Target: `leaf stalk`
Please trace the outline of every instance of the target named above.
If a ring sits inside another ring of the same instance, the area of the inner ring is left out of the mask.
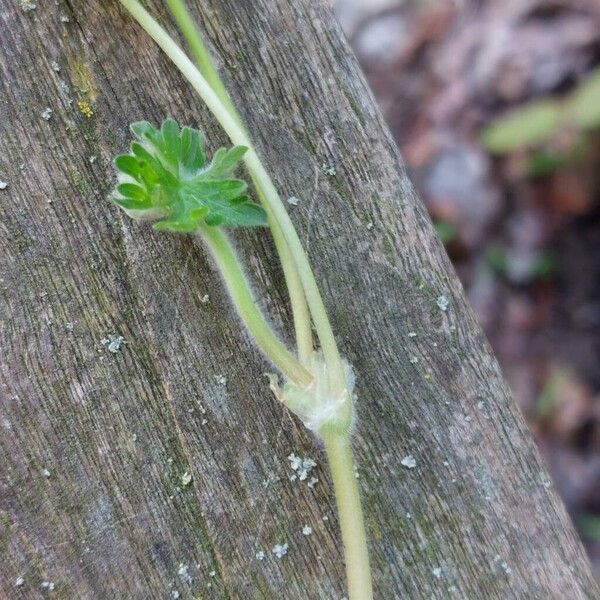
[[[258,345],[268,358],[288,377],[302,387],[309,387],[313,380],[312,376],[287,349],[274,334],[257,307],[256,302],[252,295],[247,281],[241,269],[237,258],[231,244],[221,229],[199,223],[198,232],[210,250],[223,278],[229,294],[239,315],[247,329],[254,337]]]
[[[314,349],[310,315],[303,286],[294,260],[280,226],[275,218],[267,200],[263,189],[252,173],[250,173],[258,195],[259,200],[265,209],[269,225],[284,274],[292,311],[297,348],[300,361],[304,366],[308,366]],[[166,0],[176,23],[190,48],[193,57],[199,70],[241,129],[245,130],[244,124],[212,62],[210,55],[194,22],[185,5],[181,0]]]
[[[325,387],[324,397],[334,401],[346,398],[351,402],[351,391],[328,317],[313,273],[297,233],[273,183],[251,142],[242,121],[212,63],[202,40],[181,0],[166,0],[198,63],[198,68],[168,34],[136,0],[119,0],[122,4],[167,55],[200,96],[234,144],[248,147],[244,160],[268,219],[287,282],[294,318],[299,359],[292,355],[276,337],[256,305],[229,240],[218,227],[199,224],[199,233],[212,252],[239,315],[261,349],[286,376],[310,392],[316,391],[322,381]],[[350,600],[372,600],[373,594],[365,529],[350,442],[350,425],[336,428],[334,419],[317,430],[325,446],[333,478],[345,556]],[[313,351],[311,316],[321,346],[326,375],[318,377],[307,369],[317,354]],[[348,424],[352,421],[352,405],[344,403],[344,409],[349,409]],[[303,405],[304,397],[301,392],[295,399]]]
[[[271,210],[274,218],[281,230],[297,269],[328,368],[331,394],[341,394],[345,388],[344,370],[332,329],[311,268],[293,224],[272,182],[245,131],[231,114],[220,98],[194,64],[169,35],[147,11],[135,0],[120,0],[123,5],[172,61],[200,96],[228,135],[234,144],[249,147],[244,159],[251,175],[261,189],[265,203]]]

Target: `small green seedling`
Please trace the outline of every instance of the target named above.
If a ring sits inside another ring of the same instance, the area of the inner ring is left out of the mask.
[[[117,157],[114,162],[120,177],[115,202],[133,218],[161,218],[154,224],[154,228],[180,232],[192,232],[198,230],[199,225],[232,227],[245,226],[267,226],[266,214],[260,206],[249,202],[246,194],[247,185],[243,180],[233,178],[233,172],[247,149],[243,146],[237,146],[230,149],[220,148],[207,166],[204,150],[204,139],[199,131],[188,127],[180,128],[174,119],[166,119],[159,131],[146,121],[131,124],[130,128],[137,140],[131,143],[131,152]]]
[[[349,437],[354,422],[353,405],[354,377],[350,365],[340,356],[330,323],[311,268],[294,226],[269,175],[253,146],[244,125],[212,63],[200,36],[181,0],[167,0],[176,22],[192,50],[195,65],[137,0],[121,0],[122,4],[161,48],[190,83],[222,126],[234,145],[231,149],[219,148],[210,160],[206,157],[204,136],[195,129],[179,126],[175,120],[167,118],[159,129],[144,120],[130,125],[134,138],[129,153],[118,156],[114,162],[119,175],[114,200],[130,217],[154,220],[154,229],[198,235],[210,251],[240,318],[258,346],[283,376],[283,385],[276,374],[270,376],[270,387],[276,397],[323,441],[332,472],[346,561],[350,600],[369,600],[373,597],[364,523]],[[294,323],[296,348],[289,350],[273,331],[256,303],[238,256],[234,251],[227,233],[232,227],[269,227],[285,276]],[[233,175],[242,160],[261,204],[253,203],[247,195],[247,183]],[[318,342],[313,339],[313,325]]]

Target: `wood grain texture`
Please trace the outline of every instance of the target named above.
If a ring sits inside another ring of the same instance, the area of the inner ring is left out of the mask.
[[[330,481],[321,447],[270,397],[263,374],[269,367],[244,336],[205,251],[191,238],[154,233],[148,225],[132,223],[106,200],[114,180],[110,157],[126,148],[128,123],[142,118],[158,122],[168,115],[206,130],[213,149],[226,140],[190,88],[116,3],[97,0],[38,1],[36,10],[24,12],[15,0],[0,7],[1,179],[9,184],[0,194],[0,347],[0,597],[5,598],[268,598],[343,598],[344,573]],[[399,155],[330,10],[320,0],[198,1],[191,3],[221,69],[282,194],[301,199],[290,211],[306,244],[344,355],[353,362],[358,376],[356,450],[378,598],[592,598],[598,595],[584,552],[543,467],[530,436],[419,199],[407,179]],[[264,307],[279,330],[291,331],[284,285],[267,232],[236,234],[236,243]],[[293,480],[287,456],[291,453],[316,459],[316,486]],[[101,341],[112,333],[126,341],[114,354]],[[270,548],[288,542],[289,554],[277,560]],[[400,462],[411,453],[417,468],[407,470]],[[450,300],[446,312],[436,302],[442,294]],[[186,487],[180,478],[187,471],[194,478]],[[309,537],[300,532],[306,523],[314,530]],[[166,24],[166,12],[150,2]]]

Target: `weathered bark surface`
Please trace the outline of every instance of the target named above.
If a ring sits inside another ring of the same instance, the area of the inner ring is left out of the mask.
[[[116,3],[93,0],[38,2],[37,9],[25,13],[14,0],[1,7],[0,178],[9,184],[0,194],[1,259],[0,596],[4,598],[166,598],[178,591],[181,598],[343,598],[344,574],[331,486],[323,454],[314,439],[272,400],[262,375],[269,367],[244,337],[206,253],[190,238],[154,233],[148,225],[132,223],[106,200],[112,185],[111,157],[126,147],[128,122],[143,118],[157,122],[169,115],[207,130],[213,148],[225,139],[187,84]],[[378,598],[593,598],[598,593],[585,556],[448,261],[406,176],[399,156],[329,9],[313,0],[197,1],[193,7],[282,194],[301,198],[291,212],[305,241],[344,353],[358,373],[356,448]],[[280,330],[290,330],[284,285],[265,231],[235,236],[264,305]],[[317,485],[291,480],[288,454],[315,457]],[[114,354],[100,341],[109,334],[122,335],[127,342]],[[270,548],[287,541],[289,554],[277,560]],[[417,458],[414,470],[399,464],[408,453]],[[88,101],[95,114],[87,118],[77,100]],[[446,312],[436,302],[442,294],[450,300]],[[180,480],[186,471],[194,477],[188,486]],[[312,536],[301,535],[303,524],[312,526]],[[49,120],[40,117],[47,106],[54,110]]]

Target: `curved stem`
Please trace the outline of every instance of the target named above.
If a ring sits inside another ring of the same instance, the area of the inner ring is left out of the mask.
[[[298,235],[289,216],[282,203],[271,179],[254,149],[250,147],[245,157],[247,166],[261,186],[278,222],[295,261],[322,349],[326,365],[331,393],[336,396],[341,395],[346,390],[346,382],[344,370],[333,332],[313,272]]]
[[[282,237],[280,257],[295,269],[312,316],[323,351],[327,370],[329,392],[335,394],[347,393],[343,366],[326,312],[311,268],[290,218],[269,176],[250,142],[247,134],[218,76],[200,39],[199,63],[204,76],[170,37],[136,0],[119,0],[169,57],[200,96],[234,143],[250,147],[244,159],[264,206],[277,244],[277,234]],[[349,433],[325,428],[319,432],[324,442],[333,478],[345,554],[350,600],[372,600],[373,596],[365,529],[349,437]],[[242,319],[263,350],[284,373],[305,385],[312,383],[312,376],[287,350],[274,335],[255,305],[245,279],[227,239],[218,228],[201,227],[203,236],[218,263],[233,301]],[[181,19],[188,17],[185,7],[177,0],[168,0]],[[312,354],[312,336],[309,350],[306,335],[299,355]],[[310,322],[307,315],[303,315],[304,325]],[[190,28],[184,30],[184,35],[190,35]]]
[[[123,5],[168,56],[200,96],[231,139],[233,143],[250,147],[244,158],[249,171],[259,184],[288,245],[296,265],[326,362],[331,393],[337,395],[344,392],[346,385],[344,371],[331,326],[311,268],[299,238],[274,186],[244,130],[223,104],[218,96],[196,67],[168,34],[136,0],[120,0]]]
[[[252,177],[259,199],[265,208],[269,224],[280,261],[283,270],[291,305],[299,358],[303,365],[309,365],[313,350],[312,330],[309,311],[304,291],[295,262],[279,225],[272,213],[259,182]],[[190,48],[194,59],[201,73],[224,105],[240,127],[245,130],[242,118],[236,110],[224,85],[212,62],[210,55],[190,14],[182,0],[166,0],[176,23]]]
[[[373,596],[366,536],[357,480],[355,474],[352,453],[348,433],[340,434],[322,434],[322,435],[332,475],[345,556],[349,595],[350,600],[372,600]]]
[[[239,125],[243,128],[243,123],[233,104],[227,91],[218,73],[214,67],[211,57],[198,31],[190,14],[182,0],[166,0],[167,3],[176,23],[190,48],[193,57],[200,71],[208,83],[232,116],[237,120]]]
[[[297,349],[300,362],[305,366],[309,366],[314,349],[310,314],[304,290],[297,267],[282,231],[277,222],[260,186],[253,179],[256,191],[267,215],[269,225],[284,274],[292,309]]]
[[[242,272],[232,246],[223,232],[217,227],[206,226],[201,224],[199,228],[200,235],[209,248],[217,264],[225,282],[227,290],[242,321],[266,356],[291,380],[303,387],[307,387],[312,383],[313,377],[298,361],[275,335],[256,306],[255,300],[252,296],[247,280]]]

